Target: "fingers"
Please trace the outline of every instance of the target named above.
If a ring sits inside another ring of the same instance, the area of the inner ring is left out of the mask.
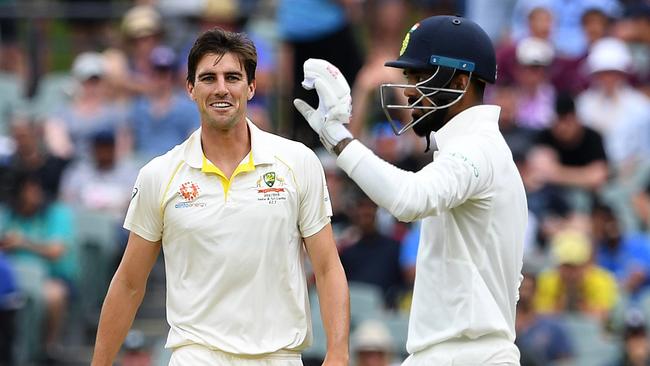
[[[296,109],[302,114],[305,119],[309,121],[309,120],[311,116],[314,112],[314,108],[312,108],[309,104],[304,101],[300,99],[294,99],[293,103]]]
[[[327,61],[320,59],[309,59],[303,64],[304,76],[303,86],[307,89],[312,89],[315,80],[320,79],[332,89],[338,98],[350,93],[350,88],[347,81],[338,68]]]
[[[331,87],[329,83],[320,78],[316,78],[314,84],[319,97],[319,103],[324,103],[327,110],[328,110],[339,104],[343,101],[337,96],[335,92]]]

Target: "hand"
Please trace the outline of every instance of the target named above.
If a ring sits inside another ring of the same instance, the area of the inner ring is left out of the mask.
[[[528,163],[532,172],[544,183],[553,183],[557,176],[559,165],[557,154],[551,149],[547,147],[535,147],[528,156]]]
[[[325,358],[321,366],[348,366],[349,364],[349,358],[346,356],[338,356],[331,355],[328,353]]]
[[[318,109],[315,109],[301,99],[295,99],[293,103],[310,125],[313,130],[318,134],[322,143],[330,153],[341,140],[353,137],[343,124],[349,123],[351,112],[351,98],[349,85],[338,69],[327,61],[318,59],[308,59],[304,64],[304,79],[301,86],[306,89],[316,89],[319,97]]]
[[[11,231],[7,233],[0,241],[0,249],[7,251],[15,250],[22,247],[24,243],[24,239],[22,235],[18,232]]]

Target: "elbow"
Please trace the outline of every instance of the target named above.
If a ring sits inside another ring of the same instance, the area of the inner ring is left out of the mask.
[[[590,188],[597,190],[601,189],[607,182],[608,178],[608,171],[607,167],[603,164],[602,166],[598,166],[593,172],[592,177],[590,184]]]
[[[408,223],[416,220],[420,218],[421,214],[421,209],[418,205],[412,204],[398,205],[389,211],[397,220]]]

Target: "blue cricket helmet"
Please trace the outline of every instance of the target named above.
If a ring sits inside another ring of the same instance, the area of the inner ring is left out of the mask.
[[[469,73],[470,79],[474,78],[489,83],[495,83],[497,70],[495,51],[491,40],[482,28],[472,21],[461,17],[453,16],[433,16],[416,23],[406,34],[397,60],[386,62],[384,66],[421,71],[430,71],[431,76],[415,84],[381,84],[380,91],[382,107],[396,134],[400,135],[435,111],[445,109],[458,102],[467,91],[467,87],[463,90],[449,88],[451,80],[458,71]],[[420,97],[406,105],[390,104],[387,89],[417,89]],[[425,114],[403,126],[392,119],[389,110],[415,109],[424,110]],[[428,106],[421,102],[428,100]]]
[[[407,34],[404,40],[398,60],[386,62],[385,66],[405,69],[408,68],[420,70],[425,69],[433,69],[439,66],[451,67],[465,71],[470,71],[485,82],[492,83],[496,82],[496,60],[495,51],[491,39],[480,26],[471,20],[455,16],[433,16],[416,23]]]

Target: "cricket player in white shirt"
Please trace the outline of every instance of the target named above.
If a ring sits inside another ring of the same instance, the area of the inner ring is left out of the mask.
[[[330,223],[331,207],[322,167],[316,155],[304,145],[260,130],[246,118],[246,108],[255,91],[256,49],[245,35],[215,28],[200,35],[188,55],[187,91],[201,113],[201,127],[183,143],[145,165],[138,176],[124,226],[131,231],[126,251],[112,281],[102,309],[92,366],[112,365],[145,293],[147,278],[162,248],[164,252],[167,287],[167,318],[170,328],[166,346],[172,349],[170,366],[226,365],[245,366],[302,366],[301,351],[310,345],[312,336],[303,252],[307,252],[312,262],[327,339],[326,366],[348,365],[349,304],[347,283],[337,252]]]
[[[422,226],[407,344],[409,355],[403,366],[519,365],[520,354],[515,344],[515,311],[521,274],[524,235],[527,221],[527,204],[523,185],[511,153],[498,128],[499,106],[482,104],[485,83],[494,83],[496,79],[495,53],[490,39],[480,27],[468,19],[452,16],[433,16],[415,24],[406,36],[398,59],[385,65],[404,69],[407,84],[385,84],[381,86],[382,105],[390,121],[394,109],[412,109],[412,120],[404,126],[393,125],[396,135],[412,128],[417,135],[427,138],[427,149],[433,141],[433,161],[416,173],[401,170],[382,160],[352,136],[344,125],[350,119],[351,103],[347,82],[334,66],[323,60],[310,59],[304,63],[304,88],[315,88],[320,97],[317,111],[300,99],[293,103],[317,133],[325,147],[338,155],[337,164],[377,203],[403,222],[422,220]],[[401,87],[409,105],[390,105],[385,101],[386,91]],[[428,141],[432,132],[434,140]]]

